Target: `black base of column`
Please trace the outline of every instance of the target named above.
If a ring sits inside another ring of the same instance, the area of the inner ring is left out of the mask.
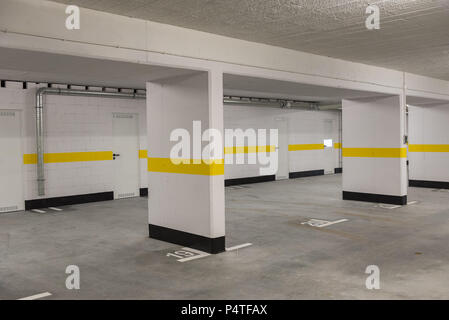
[[[214,254],[220,253],[225,251],[225,237],[211,238],[206,237],[197,235],[190,233],[168,228],[155,225],[149,224],[149,234],[151,238],[176,244],[188,247],[209,253]]]
[[[343,168],[335,168],[334,171],[335,174],[338,174],[343,172]]]
[[[148,188],[140,188],[140,197],[148,197]]]
[[[368,202],[380,203],[400,205],[407,205],[407,195],[401,196],[397,196],[377,194],[365,193],[353,192],[343,191],[343,200],[350,200]]]
[[[439,181],[435,181],[415,180],[409,180],[409,186],[412,187],[432,188],[437,189],[449,189],[449,182]]]

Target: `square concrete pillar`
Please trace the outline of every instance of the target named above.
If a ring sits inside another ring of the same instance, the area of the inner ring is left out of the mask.
[[[404,143],[405,123],[405,102],[403,96],[389,96],[350,100],[343,100],[342,108],[343,118],[343,147],[342,151],[343,159],[343,199],[403,205],[407,204],[407,149]]]
[[[149,236],[153,238],[212,253],[225,251],[224,165],[222,156],[212,161],[202,161],[201,152],[208,143],[194,138],[202,135],[205,130],[211,128],[218,130],[223,137],[223,77],[222,72],[200,72],[147,83],[148,156],[148,176],[149,194],[148,198],[149,218]],[[189,154],[184,150],[180,157],[189,163],[174,164],[171,158],[172,148],[181,141],[169,141],[175,129],[185,130],[189,135]]]
[[[448,128],[449,122],[449,104],[444,104],[428,106],[409,106],[409,119],[408,123],[409,137],[409,185],[416,187],[423,187],[445,189],[449,189],[449,132]]]

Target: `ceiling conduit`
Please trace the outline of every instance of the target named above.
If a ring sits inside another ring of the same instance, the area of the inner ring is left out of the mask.
[[[245,105],[262,106],[278,108],[285,108],[290,109],[290,108],[310,110],[318,110],[319,106],[317,102],[303,101],[292,100],[269,98],[262,98],[244,97],[228,96],[224,96],[224,104],[231,105]]]

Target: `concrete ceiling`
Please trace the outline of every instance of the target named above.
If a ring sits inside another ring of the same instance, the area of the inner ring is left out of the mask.
[[[107,86],[114,87],[144,89],[147,81],[154,80],[160,80],[172,77],[192,74],[197,72],[191,70],[154,66],[142,64],[112,61],[40,52],[15,49],[0,48],[0,76],[2,80],[11,80],[60,83],[65,84],[73,84],[97,86]]]
[[[148,65],[65,55],[16,49],[0,48],[0,80],[12,80],[36,82],[97,86],[144,89],[147,81],[168,79],[174,77],[191,75],[199,72],[191,70]],[[376,96],[376,93],[303,84],[290,82],[235,75],[224,74],[224,94],[228,95],[288,99],[318,102],[325,104],[339,103],[342,98],[358,98]]]
[[[318,102],[322,104],[336,104],[340,103],[342,99],[375,97],[386,96],[381,93],[368,92],[363,91],[312,85],[276,80],[259,78],[228,74],[224,74],[224,94],[231,96],[256,97],[261,98],[268,98],[289,99],[314,102]]]
[[[268,44],[358,62],[449,80],[449,0],[281,0],[88,0],[55,0],[55,2],[78,5],[87,8],[194,29],[241,39]],[[368,4],[377,4],[381,9],[380,30],[368,31],[365,26],[366,15],[365,10]]]
[[[412,96],[408,95],[406,99],[406,103],[413,106],[429,107],[445,105],[448,105],[448,101],[444,100],[427,98]]]

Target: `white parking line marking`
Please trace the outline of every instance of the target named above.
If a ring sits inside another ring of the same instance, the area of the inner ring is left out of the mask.
[[[31,211],[35,212],[36,213],[45,213],[47,212],[42,210],[36,209],[32,209]]]
[[[244,243],[246,244],[237,245],[232,247],[226,248],[226,250],[227,252],[236,250],[247,247],[252,245],[252,243]]]
[[[185,258],[177,260],[179,262],[185,262],[202,258],[206,257],[210,255],[209,253],[204,252],[194,249],[185,247],[180,250],[184,250],[192,252],[197,254],[197,255],[190,257]]]
[[[333,221],[329,221],[317,219],[310,219],[309,221],[303,222],[300,224],[306,225],[306,224],[311,226],[314,227],[318,227],[320,228],[329,226],[335,224],[343,222],[348,221],[348,219],[344,219]]]
[[[322,228],[320,227],[324,227],[335,224],[348,221],[348,219],[342,219],[340,220],[334,221],[323,224],[318,226],[318,227]]]
[[[38,294],[31,296],[23,298],[17,299],[18,300],[34,300],[46,297],[53,295],[52,294],[48,292],[43,292],[45,293]]]
[[[411,205],[417,203],[417,201],[410,201],[412,202],[408,202],[407,205]]]
[[[379,207],[387,209],[394,209],[402,207],[401,205],[392,205],[394,206],[387,205],[379,204]]]
[[[64,211],[62,209],[54,207],[51,207],[47,208],[55,211]]]

